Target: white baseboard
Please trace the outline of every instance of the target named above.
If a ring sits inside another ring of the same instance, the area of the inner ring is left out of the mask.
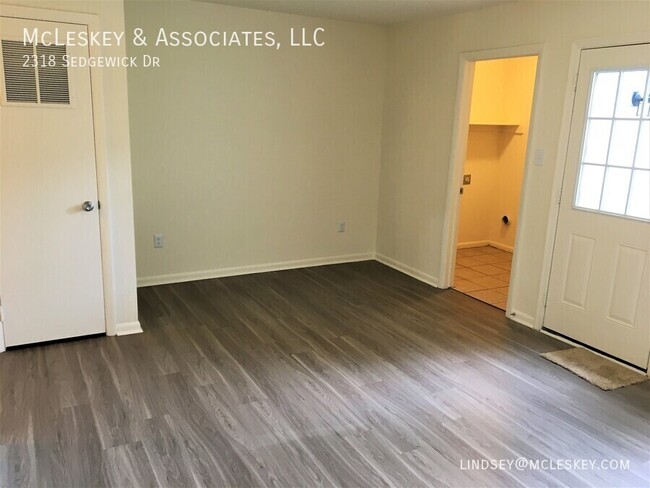
[[[129,322],[118,324],[115,326],[116,335],[120,336],[141,333],[143,332],[139,322],[135,321],[136,322]],[[0,354],[6,351],[4,339],[4,331],[2,322],[0,322]]]
[[[480,241],[472,241],[460,243],[461,242],[457,243],[457,249],[464,249],[468,248],[481,247],[490,245],[490,241],[488,240],[482,240]]]
[[[503,244],[498,242],[492,241],[490,241],[490,246],[505,251],[510,252],[514,252],[514,247]]]
[[[378,253],[374,256],[376,260],[388,266],[434,287],[438,288],[438,278],[418,270],[387,256]]]
[[[117,336],[121,336],[133,334],[142,333],[143,331],[138,320],[133,322],[128,322],[117,324],[115,327],[115,331]]]
[[[357,254],[335,256],[264,264],[215,269],[202,271],[170,274],[139,278],[138,281],[138,287],[143,287],[183,282],[259,273],[293,269],[316,266],[354,262],[370,260],[374,259],[374,253],[363,253]]]
[[[494,241],[484,240],[482,241],[475,241],[460,243],[457,244],[457,249],[462,249],[478,247],[489,246],[488,245],[504,251],[513,252],[514,248],[510,246]]]
[[[536,330],[535,323],[535,317],[517,310],[513,308],[508,315],[508,318],[516,322]]]

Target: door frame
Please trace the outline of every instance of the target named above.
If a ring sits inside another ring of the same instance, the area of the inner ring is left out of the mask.
[[[90,75],[94,132],[95,158],[97,181],[98,198],[102,208],[99,213],[101,264],[104,303],[104,318],[106,335],[115,335],[117,331],[115,316],[115,305],[113,267],[113,246],[110,238],[112,225],[111,206],[110,194],[108,190],[108,161],[107,154],[103,83],[101,69],[90,67]],[[84,26],[90,31],[101,31],[99,16],[95,14],[6,5],[0,5],[0,16],[29,20],[73,24]],[[101,47],[92,45],[88,48],[90,57],[101,57]],[[4,351],[4,331],[0,312],[0,352]],[[2,229],[0,221],[0,234]]]
[[[526,216],[525,193],[531,170],[530,160],[533,153],[530,147],[536,147],[537,103],[543,70],[539,68],[543,61],[544,43],[466,52],[461,53],[459,64],[458,83],[454,125],[452,135],[452,151],[448,174],[447,193],[443,224],[443,230],[440,263],[440,272],[438,280],[440,288],[449,288],[453,280],[457,241],[460,201],[459,190],[462,186],[463,170],[466,157],[466,148],[468,139],[471,102],[475,63],[479,61],[529,56],[538,56],[528,137],[519,205],[519,222],[525,221]],[[517,285],[519,278],[519,253],[520,247],[516,245],[525,226],[517,225],[508,298],[505,314],[515,317],[517,312],[511,308],[516,301]]]
[[[552,206],[549,212],[540,281],[540,286],[534,328],[563,341],[575,345],[575,343],[566,338],[547,332],[543,329],[546,309],[546,301],[550,285],[551,270],[557,230],[559,220],[560,202],[563,192],[563,185],[565,177],[571,124],[576,94],[576,89],[581,55],[583,50],[625,46],[646,43],[650,43],[650,31],[646,32],[624,35],[617,35],[575,40],[572,44],[568,78],[566,87],[564,105],[560,128],[560,134],[553,180],[551,198]],[[650,372],[650,356],[645,369]],[[650,351],[650,339],[647,347]]]

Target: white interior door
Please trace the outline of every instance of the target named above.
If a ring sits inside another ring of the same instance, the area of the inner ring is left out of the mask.
[[[88,48],[23,44],[23,28],[53,31],[58,28],[60,34],[85,31],[85,26],[41,22],[0,17],[1,56],[0,151],[0,289],[6,345],[11,346],[105,332],[98,204],[90,73],[88,68],[65,68],[65,56],[88,57]]]
[[[570,136],[544,325],[550,329],[642,368],[647,367],[650,344],[650,156],[649,152],[650,130],[650,44],[586,50],[582,51]]]

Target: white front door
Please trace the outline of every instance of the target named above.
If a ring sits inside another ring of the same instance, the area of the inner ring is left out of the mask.
[[[650,112],[650,44],[586,50],[582,51],[574,106],[544,324],[547,328],[644,369],[647,365],[650,346]]]
[[[67,31],[79,32],[87,30],[85,26],[32,21],[0,17],[1,84],[0,117],[0,287],[6,346],[12,346],[105,332],[103,293],[91,85],[89,68],[64,67],[64,56],[88,57],[88,48],[23,44],[23,28],[53,31],[58,28],[63,39]]]

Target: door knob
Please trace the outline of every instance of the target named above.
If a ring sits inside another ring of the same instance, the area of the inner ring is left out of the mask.
[[[82,210],[84,210],[86,212],[91,212],[95,207],[92,201],[85,201],[82,205]]]

